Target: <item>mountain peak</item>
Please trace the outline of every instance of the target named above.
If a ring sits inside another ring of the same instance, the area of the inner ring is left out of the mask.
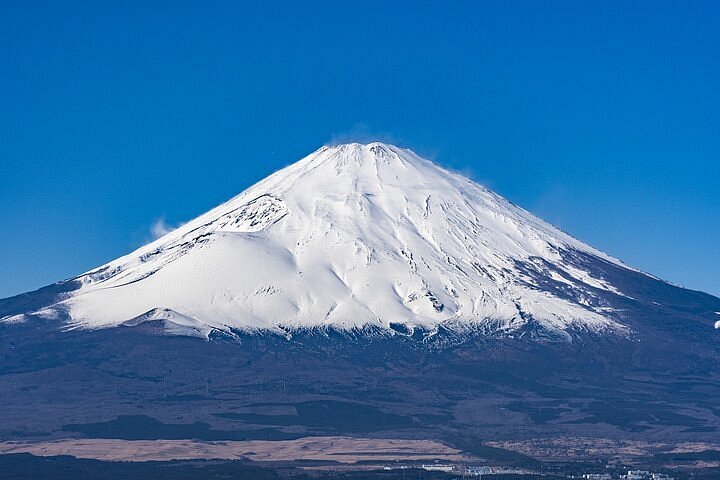
[[[360,167],[364,165],[375,165],[379,163],[401,167],[420,162],[429,162],[422,159],[409,149],[405,149],[389,144],[375,141],[367,143],[348,143],[322,147],[310,155],[318,163],[323,163],[337,167],[348,167],[350,172],[359,174],[363,172],[351,167]]]
[[[377,154],[388,153],[393,151],[404,150],[395,145],[377,141],[372,141],[370,142],[353,142],[329,145],[320,148],[318,151],[325,149],[333,149],[339,152],[360,151],[368,151]]]

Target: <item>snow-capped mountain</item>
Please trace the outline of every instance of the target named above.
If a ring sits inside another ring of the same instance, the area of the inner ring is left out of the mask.
[[[360,144],[356,143],[322,148],[260,182],[225,203],[138,250],[66,282],[69,286],[39,308],[3,317],[5,322],[22,321],[30,316],[59,319],[72,327],[99,328],[160,322],[167,333],[207,336],[213,331],[268,330],[282,333],[319,327],[343,329],[378,328],[410,334],[417,327],[430,332],[441,326],[456,331],[477,330],[490,334],[507,334],[530,327],[562,336],[576,330],[625,334],[630,331],[606,299],[627,295],[577,255],[624,269],[629,267],[553,227],[482,186],[419,157],[412,151],[380,143]]]
[[[678,287],[634,269],[582,243],[468,179],[437,166],[407,150],[378,143],[325,147],[258,183],[236,197],[135,252],[72,279],[0,301],[0,440],[55,439],[69,436],[134,440],[191,438],[212,441],[291,438],[330,435],[435,439],[486,457],[498,448],[474,450],[487,439],[602,439],[720,445],[720,418],[716,404],[720,393],[720,298]]]

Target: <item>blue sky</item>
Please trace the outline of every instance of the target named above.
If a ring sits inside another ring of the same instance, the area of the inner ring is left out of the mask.
[[[0,297],[20,293],[82,272],[132,250],[151,238],[151,226],[161,218],[170,225],[186,221],[236,194],[258,180],[330,141],[378,139],[395,142],[466,174],[581,239],[637,267],[686,287],[720,293],[720,2],[609,1],[335,2],[33,2],[0,2]]]

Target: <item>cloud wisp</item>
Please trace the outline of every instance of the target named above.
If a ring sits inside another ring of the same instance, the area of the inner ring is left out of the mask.
[[[167,234],[181,226],[183,224],[173,225],[169,225],[166,221],[164,217],[159,217],[151,224],[150,229],[150,234],[153,241]]]

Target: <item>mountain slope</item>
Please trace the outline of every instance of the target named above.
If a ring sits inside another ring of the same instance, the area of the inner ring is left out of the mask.
[[[162,321],[168,333],[189,332],[205,337],[214,330],[227,332],[268,330],[284,334],[293,330],[331,327],[343,330],[371,328],[411,335],[416,327],[431,333],[441,327],[457,332],[472,330],[493,336],[528,330],[567,339],[573,331],[605,332],[626,335],[632,331],[612,303],[630,298],[623,288],[606,279],[598,263],[644,276],[542,221],[489,190],[417,156],[414,152],[379,143],[327,146],[262,181],[227,202],[148,245],[67,282],[63,292],[33,304],[33,309],[1,312],[5,321],[21,321],[30,316],[60,319],[75,327],[98,328]]]

